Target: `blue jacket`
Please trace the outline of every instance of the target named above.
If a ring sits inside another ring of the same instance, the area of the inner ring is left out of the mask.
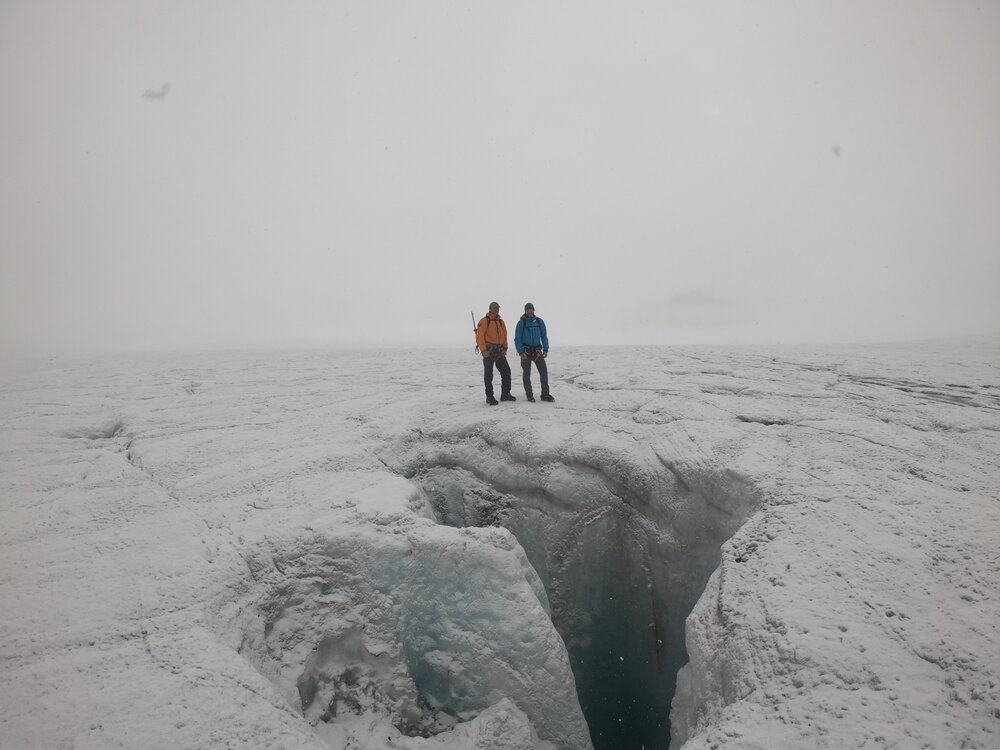
[[[545,322],[537,316],[531,317],[523,315],[517,323],[515,335],[515,346],[518,354],[523,353],[526,347],[536,348],[540,346],[546,353],[549,348]]]

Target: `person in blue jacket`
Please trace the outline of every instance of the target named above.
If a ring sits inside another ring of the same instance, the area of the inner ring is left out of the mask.
[[[549,347],[545,322],[535,315],[534,305],[530,302],[525,305],[524,314],[517,323],[515,335],[515,347],[520,357],[523,374],[523,383],[527,401],[534,402],[531,378],[531,366],[533,361],[539,372],[541,387],[541,401],[554,402],[549,390],[546,360]]]

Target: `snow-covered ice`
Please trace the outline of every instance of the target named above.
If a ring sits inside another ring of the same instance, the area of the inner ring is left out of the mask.
[[[0,747],[187,747],[585,749],[677,747],[999,747],[1000,737],[1000,343],[952,343],[866,347],[555,349],[549,361],[555,403],[485,405],[479,360],[469,351],[191,353],[56,359],[6,366],[0,398]]]

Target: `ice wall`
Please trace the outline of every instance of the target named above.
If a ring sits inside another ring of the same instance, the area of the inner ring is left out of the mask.
[[[586,726],[579,708],[564,646],[550,624],[545,595],[536,575],[510,533],[498,528],[445,529],[399,509],[390,515],[382,511],[336,531],[314,532],[291,537],[272,533],[247,557],[247,576],[213,604],[215,630],[232,635],[234,647],[276,685],[289,705],[300,706],[304,717],[324,736],[360,716],[379,717],[400,734],[395,746],[409,747],[408,739],[446,734],[512,698],[505,715],[523,718],[518,727],[536,738],[524,747],[571,749],[590,747]],[[390,486],[383,494],[396,494]]]

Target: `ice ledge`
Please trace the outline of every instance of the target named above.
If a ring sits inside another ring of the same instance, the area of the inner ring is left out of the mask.
[[[1000,502],[981,494],[951,490],[925,482],[923,488],[899,478],[907,492],[896,492],[888,479],[877,482],[883,493],[864,500],[770,506],[751,519],[724,548],[723,559],[687,621],[686,639],[690,662],[680,670],[671,716],[673,750],[708,750],[712,748],[835,747],[996,747],[1000,741],[1000,664],[996,649],[1000,563],[994,553],[984,554],[1000,519]],[[870,467],[858,477],[870,482],[879,472]]]
[[[340,527],[297,534],[272,533],[248,545],[247,575],[213,603],[213,628],[273,683],[289,706],[300,707],[305,719],[324,737],[359,731],[360,717],[383,717],[376,723],[393,728],[397,747],[418,747],[420,736],[450,743],[477,738],[471,747],[492,747],[487,740],[504,725],[521,738],[510,747],[575,749],[591,747],[586,725],[579,708],[564,645],[552,626],[537,577],[515,540],[503,529],[455,529],[430,523],[410,513],[397,514],[382,502],[374,514],[370,502],[360,502],[361,517]],[[496,708],[509,698],[514,704]]]

